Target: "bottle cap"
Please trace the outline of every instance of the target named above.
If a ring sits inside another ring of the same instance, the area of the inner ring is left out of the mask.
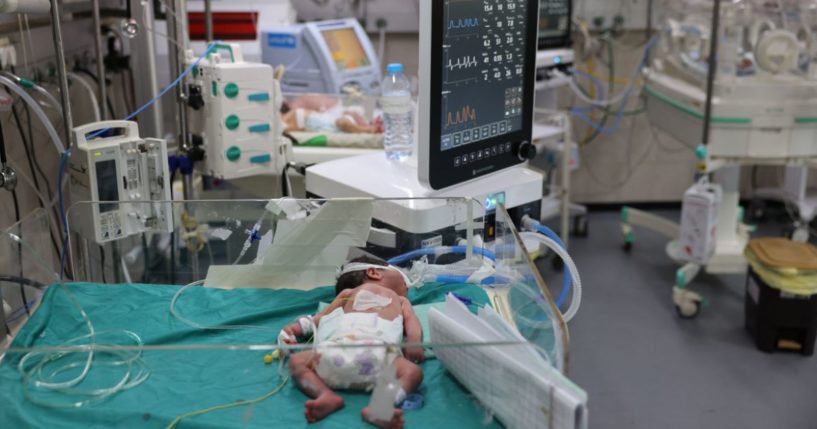
[[[387,65],[387,72],[390,73],[402,73],[404,69],[403,65],[400,63],[392,63]]]

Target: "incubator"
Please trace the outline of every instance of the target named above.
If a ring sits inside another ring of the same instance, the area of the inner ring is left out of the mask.
[[[714,86],[709,153],[712,157],[739,159],[786,159],[817,156],[817,22],[817,1],[800,1],[729,0],[721,2],[718,39],[717,68]],[[647,75],[645,90],[648,96],[648,109],[650,120],[680,140],[692,145],[701,144],[700,134],[688,131],[702,129],[705,103],[713,9],[713,0],[687,0],[683,1],[665,1],[666,15],[658,46]]]
[[[271,421],[286,427],[305,425],[303,409],[307,397],[296,388],[283,355],[317,347],[308,341],[292,345],[277,342],[282,327],[317,313],[320,304],[334,301],[336,278],[354,268],[346,262],[362,255],[381,257],[405,275],[410,302],[423,327],[424,362],[420,365],[425,377],[418,391],[409,393],[399,411],[407,427],[586,427],[586,394],[567,379],[568,334],[560,312],[529,256],[504,206],[496,207],[493,240],[486,240],[487,217],[481,201],[449,197],[440,216],[456,227],[435,246],[398,255],[372,243],[373,214],[394,210],[405,203],[426,204],[430,202],[368,199],[314,200],[253,200],[162,202],[172,207],[173,228],[100,244],[73,232],[73,225],[103,203],[79,202],[66,211],[70,243],[64,273],[48,242],[47,215],[27,219],[20,228],[0,233],[0,259],[3,267],[21,267],[17,276],[37,280],[29,286],[32,318],[9,327],[15,338],[0,361],[0,398],[9,405],[0,409],[0,419],[12,426],[65,424],[140,427],[268,427]],[[323,420],[327,427],[360,427],[360,409],[378,406],[387,418],[399,412],[383,406],[382,392],[394,392],[387,367],[383,367],[373,392],[340,392],[346,406]],[[406,338],[402,344],[382,345],[394,351],[407,346]]]

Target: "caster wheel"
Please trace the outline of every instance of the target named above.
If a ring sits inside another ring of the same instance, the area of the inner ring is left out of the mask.
[[[782,235],[787,238],[793,241],[800,242],[808,242],[810,237],[810,233],[808,229],[803,227],[792,226],[784,229]]]
[[[557,255],[555,255],[551,262],[553,269],[560,271],[564,269],[564,261]]]
[[[676,310],[679,316],[684,319],[693,319],[697,317],[700,311],[700,302],[690,301],[684,303],[681,305],[676,305]]]
[[[623,250],[628,253],[631,252],[633,246],[633,242],[629,241],[625,241],[625,242],[623,246]]]
[[[578,216],[574,218],[572,234],[575,237],[581,237],[579,238],[587,237],[589,233],[588,231],[589,223],[587,217],[584,215]]]

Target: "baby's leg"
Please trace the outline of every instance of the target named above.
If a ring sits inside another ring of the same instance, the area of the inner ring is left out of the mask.
[[[404,357],[400,356],[395,359],[394,364],[397,370],[396,374],[397,378],[406,394],[414,392],[422,382],[424,375],[422,369],[416,364],[410,361]]]
[[[401,356],[396,358],[394,362],[397,371],[396,376],[403,389],[403,393],[407,394],[415,391],[419,386],[423,379],[423,371],[418,365],[408,360]],[[374,420],[369,417],[369,407],[363,409],[362,414],[364,420],[380,428],[387,429],[402,429],[404,425],[404,420],[403,411],[396,407],[391,421],[378,421]]]
[[[312,423],[322,419],[343,407],[344,403],[343,398],[333,392],[323,381],[314,370],[315,366],[320,357],[315,351],[305,351],[291,355],[289,362],[289,369],[294,380],[301,391],[306,395],[314,399],[306,401],[304,413],[308,422]]]

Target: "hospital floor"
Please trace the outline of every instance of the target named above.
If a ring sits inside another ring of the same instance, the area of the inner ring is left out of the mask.
[[[659,235],[642,229],[636,230],[636,243],[630,253],[623,252],[618,210],[592,211],[589,216],[589,237],[572,239],[571,252],[581,273],[584,292],[580,312],[570,324],[570,377],[590,394],[590,427],[594,429],[649,428],[698,428],[739,429],[770,428],[817,429],[817,408],[814,404],[817,391],[817,358],[788,353],[767,354],[756,349],[744,326],[744,275],[700,275],[691,287],[708,301],[696,319],[686,321],[677,316],[670,296],[676,267],[664,253],[665,240]],[[539,260],[538,264],[552,291],[561,285],[548,260]],[[761,224],[757,235],[779,235],[784,225],[774,219]],[[677,222],[679,210],[651,210]]]

